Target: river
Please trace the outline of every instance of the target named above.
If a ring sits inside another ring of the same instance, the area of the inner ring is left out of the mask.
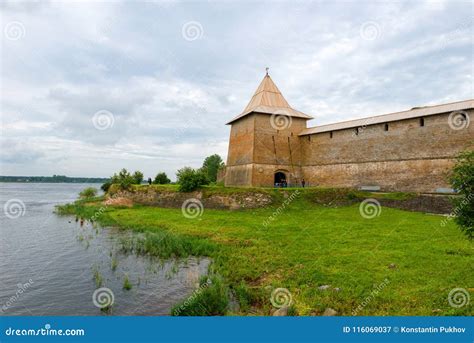
[[[161,262],[154,259],[121,253],[119,244],[121,236],[132,234],[113,228],[100,228],[86,221],[83,225],[70,216],[59,216],[54,213],[54,206],[74,201],[82,189],[90,186],[98,188],[99,184],[17,183],[0,183],[0,315],[32,315],[37,316],[56,315],[169,315],[172,306],[193,293],[198,277],[207,273],[209,260],[192,258],[185,261],[171,261]],[[130,281],[131,290],[124,289],[125,277]],[[110,304],[113,297],[113,305],[100,309],[106,304]]]

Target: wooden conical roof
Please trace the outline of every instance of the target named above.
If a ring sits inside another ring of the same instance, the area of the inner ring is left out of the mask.
[[[246,107],[243,112],[247,112],[252,110],[260,106],[266,106],[279,107],[290,108],[290,106],[277,87],[269,75],[267,74],[262,81],[252,97],[250,101]]]
[[[272,114],[284,114],[290,116],[308,119],[312,119],[312,117],[299,111],[292,109],[280,91],[271,78],[267,73],[263,79],[246,107],[242,113],[226,124],[230,124],[236,120],[241,118],[253,112]]]

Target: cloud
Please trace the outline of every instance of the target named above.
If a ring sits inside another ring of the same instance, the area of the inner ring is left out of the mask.
[[[223,2],[197,3],[170,1],[142,2],[83,2],[67,4],[59,2],[2,2],[2,82],[1,87],[2,141],[1,168],[3,174],[60,174],[91,176],[108,176],[120,168],[141,169],[150,177],[163,170],[171,176],[183,165],[200,166],[205,156],[216,153],[226,156],[229,130],[225,123],[243,110],[269,65],[271,76],[292,106],[315,117],[311,126],[400,110],[417,106],[472,98],[472,29],[474,22],[470,4],[459,2],[329,3],[307,2],[275,2],[269,3]],[[203,27],[197,40],[183,38],[183,25],[196,21]],[[7,36],[5,27],[16,22],[16,36]],[[103,122],[97,123],[97,113],[106,115]]]

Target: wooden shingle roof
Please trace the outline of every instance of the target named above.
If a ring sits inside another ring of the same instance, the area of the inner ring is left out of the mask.
[[[300,136],[313,134],[359,127],[363,127],[376,124],[385,123],[433,115],[450,112],[467,110],[474,108],[474,102],[473,98],[468,100],[460,101],[456,102],[430,106],[416,107],[409,110],[358,119],[351,120],[308,128],[302,131],[299,135]]]
[[[311,116],[296,110],[291,107],[286,100],[271,78],[267,73],[242,113],[237,116],[226,124],[229,124],[253,112],[269,114],[280,114],[295,117],[308,119],[313,119]]]

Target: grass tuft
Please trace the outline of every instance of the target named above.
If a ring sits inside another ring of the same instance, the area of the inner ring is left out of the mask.
[[[228,309],[229,301],[228,292],[228,288],[224,283],[222,279],[216,276],[209,277],[205,276],[200,279],[199,287],[186,299],[172,307],[171,314],[174,316],[206,316],[225,315]]]
[[[132,289],[132,285],[127,274],[125,274],[123,285],[123,289],[126,290],[130,290]]]
[[[96,288],[102,287],[103,283],[103,278],[98,268],[96,267],[94,267],[93,278],[95,282]]]
[[[131,252],[140,255],[147,255],[157,257],[164,259],[173,258],[179,258],[193,256],[209,256],[213,254],[216,249],[215,246],[208,241],[198,238],[189,236],[172,234],[163,230],[164,231],[147,232],[137,237],[133,237],[123,238],[121,241],[121,250],[126,253]]]

